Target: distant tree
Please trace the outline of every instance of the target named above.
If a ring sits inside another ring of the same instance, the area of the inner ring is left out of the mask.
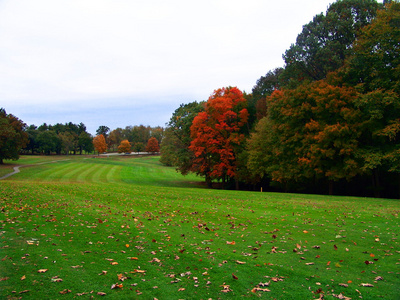
[[[192,140],[189,149],[193,152],[195,157],[192,163],[192,171],[204,176],[209,187],[214,179],[222,179],[224,184],[227,178],[237,180],[237,157],[240,151],[241,145],[245,137],[244,132],[247,128],[248,112],[246,108],[247,102],[240,90],[235,87],[228,87],[215,90],[206,103],[204,112],[200,112],[194,119],[191,128],[190,127]]]
[[[134,144],[133,147],[133,152],[138,152],[136,153],[143,152],[144,152],[146,148],[144,144],[142,142],[138,142]]]
[[[104,139],[107,140],[108,136],[109,131],[110,133],[110,128],[104,125],[102,125],[96,130],[96,134],[99,135],[103,135]]]
[[[146,148],[146,152],[148,152],[155,153],[160,151],[159,143],[158,142],[156,138],[152,137],[148,140],[148,142]]]
[[[19,153],[21,149],[25,147],[28,142],[28,134],[24,130],[27,125],[13,115],[6,113],[5,109],[0,108],[0,164],[3,164],[3,159],[10,159],[15,160],[19,159]]]
[[[66,131],[64,132],[60,132],[58,135],[59,138],[61,142],[61,145],[62,149],[67,156],[71,150],[75,150],[78,144],[78,140],[76,134]]]
[[[101,133],[100,135],[97,135],[93,140],[93,145],[95,149],[96,150],[97,150],[99,154],[102,153],[106,152],[107,148],[107,145],[104,137]]]
[[[37,141],[39,149],[43,154],[49,155],[53,152],[54,152],[58,153],[61,147],[61,142],[58,136],[55,131],[51,130],[42,130],[44,131],[40,131],[37,137]]]
[[[39,146],[37,142],[37,137],[39,133],[39,132],[36,126],[34,125],[30,125],[25,131],[28,135],[28,139],[29,141],[26,146],[25,149],[27,152],[31,151],[32,154],[39,150]]]
[[[118,153],[130,153],[131,151],[131,143],[127,140],[123,140],[118,147]]]
[[[118,128],[113,130],[109,133],[108,144],[109,148],[113,148],[121,144],[122,141],[124,140],[122,134],[122,128]]]
[[[92,135],[85,131],[82,131],[79,136],[78,139],[78,147],[81,155],[83,150],[84,151],[87,153],[90,153],[94,151],[93,140],[93,139]]]

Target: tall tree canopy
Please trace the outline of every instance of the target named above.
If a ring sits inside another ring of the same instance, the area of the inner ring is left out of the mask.
[[[190,129],[192,140],[189,149],[193,152],[195,157],[192,164],[192,171],[204,176],[208,185],[211,185],[212,179],[219,179],[236,178],[237,156],[241,149],[241,145],[245,137],[244,133],[247,130],[248,112],[246,108],[247,102],[242,93],[237,87],[228,87],[215,90],[205,105],[205,111],[198,114],[194,119]]]
[[[325,15],[323,14],[316,15],[311,22],[303,26],[303,30],[298,36],[295,43],[283,55],[286,65],[282,78],[288,83],[296,85],[306,79],[311,80],[319,80],[325,78],[328,72],[336,70],[342,66],[345,59],[351,52],[352,45],[358,35],[361,28],[369,24],[375,16],[379,5],[375,0],[338,0],[329,7]]]
[[[13,115],[6,113],[5,109],[0,108],[0,164],[3,164],[3,159],[8,159],[17,160],[19,157],[19,153],[21,149],[25,147],[28,142],[28,135],[25,131],[26,124]]]

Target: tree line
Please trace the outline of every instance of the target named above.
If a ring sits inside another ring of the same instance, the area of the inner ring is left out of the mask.
[[[371,0],[342,0],[331,4],[325,14],[316,15],[313,20],[304,26],[296,41],[283,55],[286,66],[272,70],[258,79],[250,94],[243,93],[235,87],[217,88],[207,101],[183,104],[175,110],[167,126],[161,146],[161,163],[175,167],[183,174],[194,172],[204,177],[209,186],[216,182],[226,188],[260,188],[275,190],[371,196],[399,197],[400,187],[400,2],[387,0],[383,5]]]
[[[153,127],[141,125],[137,126],[128,126],[124,129],[118,128],[111,131],[109,127],[103,125],[98,128],[95,137],[88,133],[86,127],[83,123],[75,124],[71,122],[63,124],[59,123],[52,125],[45,123],[39,126],[32,125],[28,126],[21,120],[12,114],[8,114],[4,108],[0,108],[0,165],[6,159],[18,160],[20,154],[40,154],[47,155],[54,154],[58,155],[81,154],[90,154],[96,151],[102,153],[107,151],[125,153],[134,151],[139,152],[147,151],[152,153],[159,152],[159,144],[163,136],[163,127]]]

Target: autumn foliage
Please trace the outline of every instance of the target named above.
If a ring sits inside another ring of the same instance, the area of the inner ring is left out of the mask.
[[[106,152],[107,148],[106,140],[102,134],[98,135],[93,139],[93,144],[96,151],[98,151],[98,153],[102,153]]]
[[[130,153],[131,151],[131,143],[127,140],[123,140],[118,147],[118,153]]]
[[[145,151],[148,152],[155,153],[160,151],[160,149],[159,144],[157,139],[153,137],[151,137],[148,141]]]
[[[248,118],[248,112],[246,108],[247,103],[241,91],[235,87],[216,89],[205,105],[205,111],[198,114],[194,119],[190,129],[192,140],[189,149],[193,152],[195,157],[192,166],[192,171],[205,176],[208,184],[210,185],[212,179],[218,179],[235,178],[237,166],[236,160],[241,144],[245,138],[244,131]]]

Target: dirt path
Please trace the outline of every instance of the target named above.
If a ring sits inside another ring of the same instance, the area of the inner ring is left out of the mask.
[[[58,160],[46,162],[39,163],[33,164],[23,165],[17,166],[13,168],[14,171],[1,177],[0,176],[0,180],[6,179],[7,178],[20,172],[20,168],[25,167],[33,166],[38,165],[46,164],[50,163],[54,163],[62,161],[67,161],[71,159],[66,159],[64,160]]]

